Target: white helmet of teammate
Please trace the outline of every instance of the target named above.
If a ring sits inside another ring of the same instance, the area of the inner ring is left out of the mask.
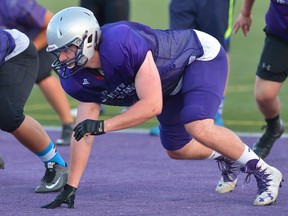
[[[84,67],[87,62],[93,55],[96,48],[98,47],[100,38],[101,32],[99,24],[97,20],[91,11],[85,8],[81,7],[70,7],[65,9],[64,9],[55,14],[48,24],[46,34],[48,45],[45,51],[53,53],[57,56],[57,60],[53,61],[52,67],[57,74],[62,78],[67,78],[74,74],[78,71]],[[63,62],[59,61],[59,57],[60,51],[68,49],[71,45],[75,45],[78,49],[75,53],[75,58]],[[68,68],[70,70],[65,70]]]

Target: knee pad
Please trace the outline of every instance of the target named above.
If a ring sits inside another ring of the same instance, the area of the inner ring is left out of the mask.
[[[18,128],[19,128],[23,121],[24,121],[25,117],[23,113],[23,110],[19,110],[13,109],[10,107],[6,107],[6,108],[2,106],[0,109],[0,129],[2,130],[10,133],[14,131]]]

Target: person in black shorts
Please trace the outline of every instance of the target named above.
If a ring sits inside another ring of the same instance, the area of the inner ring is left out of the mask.
[[[68,168],[66,163],[62,158],[53,143],[44,129],[36,120],[29,116],[24,114],[24,107],[34,85],[37,76],[37,72],[39,64],[39,60],[35,46],[33,44],[26,35],[15,29],[11,30],[7,29],[4,30],[0,29],[0,115],[0,129],[11,134],[28,149],[41,159],[46,169],[45,175],[42,179],[40,186],[36,187],[35,193],[42,193],[58,191],[63,187],[67,180],[68,174]]]
[[[74,121],[73,117],[70,113],[70,107],[69,102],[57,78],[51,74],[51,64],[56,59],[54,55],[46,52],[45,49],[47,43],[45,35],[47,25],[53,14],[52,12],[41,5],[35,0],[28,0],[24,1],[18,0],[13,1],[7,0],[2,0],[0,3],[0,27],[10,29],[18,29],[29,37],[33,42],[39,54],[39,65],[38,74],[36,79],[36,83],[47,100],[57,114],[62,125],[62,132],[59,139],[55,141],[55,145],[69,145],[72,133],[72,129]]]
[[[285,123],[280,117],[281,102],[278,94],[284,82],[287,78],[288,72],[288,64],[287,60],[288,52],[288,32],[287,28],[288,24],[288,6],[287,1],[282,1],[270,0],[270,6],[265,16],[266,24],[264,31],[266,36],[264,45],[257,69],[254,90],[254,96],[259,109],[265,119],[266,125],[266,129],[262,136],[257,140],[253,147],[253,149],[257,155],[263,158],[267,157],[276,140],[279,139],[284,132],[285,128]],[[252,16],[251,14],[254,1],[246,0],[243,3],[241,12],[234,24],[234,30],[235,34],[241,27],[245,37],[248,33],[252,22]]]

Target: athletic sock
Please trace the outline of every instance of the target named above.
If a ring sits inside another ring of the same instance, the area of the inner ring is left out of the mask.
[[[218,152],[213,150],[211,154],[207,159],[214,159],[215,160],[223,156],[221,155],[223,154],[218,153]]]
[[[53,142],[51,140],[49,144],[44,150],[39,153],[35,154],[46,164],[49,162],[55,162],[59,164],[61,166],[67,166],[67,165],[58,152]]]
[[[268,125],[272,125],[280,119],[280,116],[278,115],[273,118],[271,119],[265,119],[265,121],[266,121]]]
[[[256,159],[257,160],[261,159],[258,157],[260,156],[257,156],[255,152],[250,149],[246,144],[245,147],[245,148],[242,154],[238,160],[236,161],[243,166],[245,166],[246,165],[248,161]]]

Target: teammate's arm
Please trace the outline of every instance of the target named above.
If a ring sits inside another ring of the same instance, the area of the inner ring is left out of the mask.
[[[37,50],[41,50],[45,48],[46,48],[47,44],[46,36],[46,32],[47,26],[49,22],[52,18],[53,17],[53,13],[51,11],[47,10],[46,11],[44,18],[44,23],[41,30],[38,35],[34,38],[33,42]]]
[[[244,0],[242,7],[241,12],[238,17],[234,23],[233,30],[234,33],[237,33],[239,29],[240,28],[241,28],[244,35],[247,36],[248,32],[249,33],[251,25],[252,25],[252,10],[254,3],[255,0]]]

